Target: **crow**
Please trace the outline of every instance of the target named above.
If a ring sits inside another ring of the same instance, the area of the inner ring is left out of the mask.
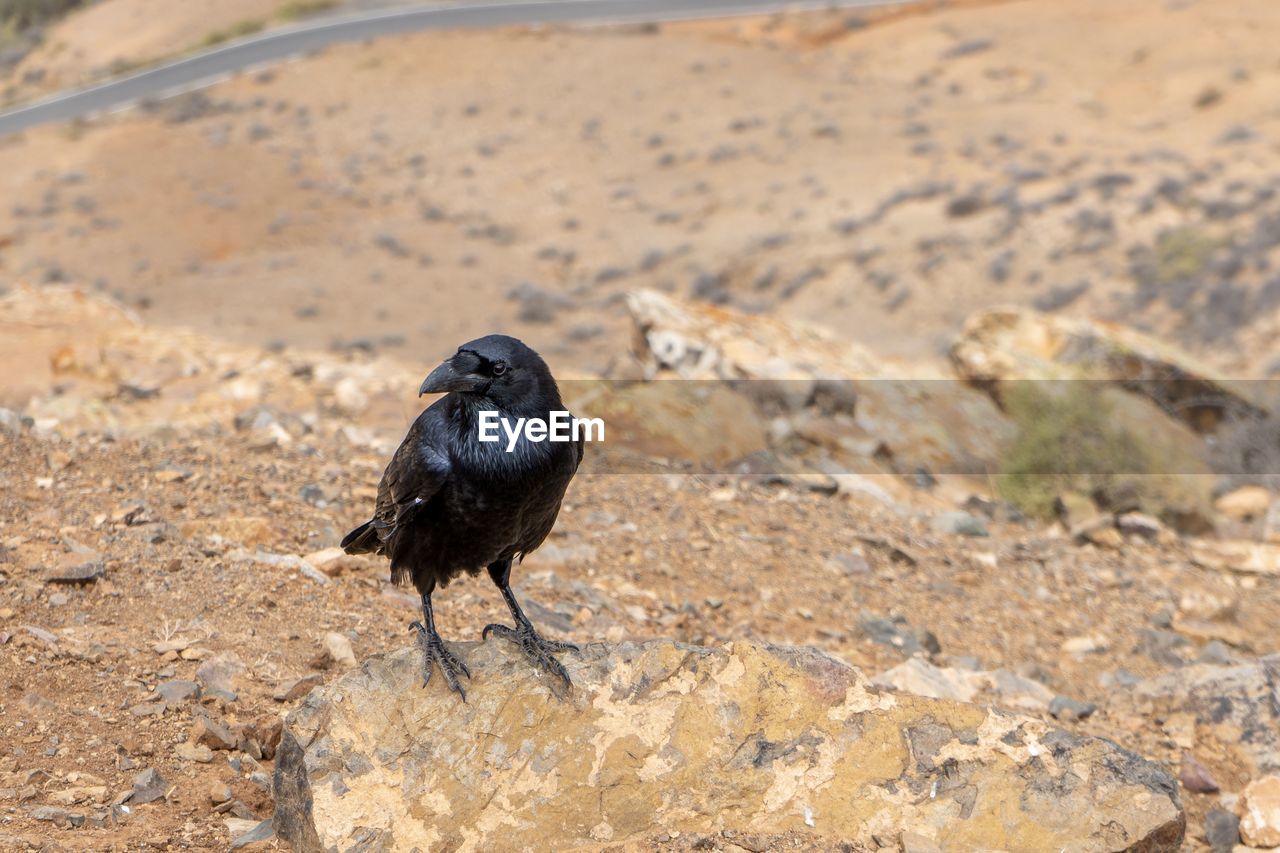
[[[584,441],[529,441],[524,432],[511,450],[501,429],[499,442],[479,441],[480,413],[491,412],[513,424],[521,417],[549,420],[551,411],[565,411],[556,382],[543,359],[522,341],[503,335],[489,335],[465,344],[426,377],[418,394],[445,393],[418,416],[381,476],[373,518],[350,532],[340,543],[346,553],[374,553],[389,556],[392,582],[414,585],[421,596],[423,619],[410,624],[424,653],[424,687],[430,682],[435,662],[449,686],[467,701],[458,674],[471,678],[466,664],[444,646],[433,621],[432,594],[462,572],[475,576],[484,567],[499,589],[516,625],[489,624],[482,630],[482,641],[491,633],[518,643],[533,664],[572,685],[568,673],[552,652],[578,651],[577,645],[541,638],[516,601],[509,584],[512,563],[538,548],[553,528],[566,490],[583,457]]]

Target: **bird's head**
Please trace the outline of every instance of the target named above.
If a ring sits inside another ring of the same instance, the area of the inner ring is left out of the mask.
[[[523,402],[536,401],[555,391],[555,383],[545,362],[536,352],[519,340],[505,335],[489,335],[464,344],[456,352],[428,375],[421,386],[419,396],[431,393],[454,393],[485,398],[503,409],[511,409]]]

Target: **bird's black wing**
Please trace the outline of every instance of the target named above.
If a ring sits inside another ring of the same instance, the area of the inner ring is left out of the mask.
[[[373,518],[344,538],[342,545],[350,553],[375,552],[390,555],[393,560],[393,575],[408,570],[395,565],[396,540],[447,482],[451,471],[448,455],[439,449],[438,420],[429,409],[414,422],[403,441],[388,464],[380,481]]]

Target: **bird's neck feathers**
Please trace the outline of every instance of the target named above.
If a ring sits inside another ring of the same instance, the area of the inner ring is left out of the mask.
[[[554,381],[549,384],[544,382],[531,394],[523,395],[516,401],[498,401],[483,395],[451,393],[445,399],[451,422],[465,429],[474,431],[479,423],[480,412],[495,411],[503,418],[514,420],[520,418],[548,418],[550,412],[565,409]]]

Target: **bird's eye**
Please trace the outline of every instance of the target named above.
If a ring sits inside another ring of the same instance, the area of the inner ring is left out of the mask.
[[[507,370],[507,365],[502,362],[497,362],[492,367],[492,372],[494,376],[502,376]]]

